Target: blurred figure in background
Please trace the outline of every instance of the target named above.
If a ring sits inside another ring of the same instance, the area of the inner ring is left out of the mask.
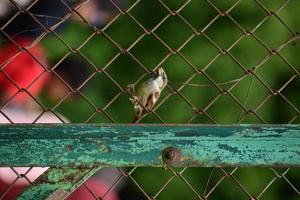
[[[0,80],[0,100],[1,106],[0,123],[33,123],[36,119],[36,123],[61,123],[62,121],[52,113],[48,112],[39,117],[42,112],[38,103],[34,100],[45,86],[46,83],[49,79],[49,74],[44,72],[48,65],[46,57],[44,53],[44,49],[38,44],[31,47],[34,37],[41,33],[41,32],[27,15],[22,13],[3,30],[15,41],[11,41],[4,36],[3,38],[5,42],[2,46],[0,52],[0,63],[1,67]],[[17,174],[25,174],[30,168],[24,167],[4,168],[3,166],[0,170],[0,195],[5,194],[3,199],[15,199],[20,192],[30,183],[24,178],[17,179]],[[2,21],[2,26],[8,20],[15,8],[9,1],[1,1],[0,6],[0,14]],[[39,176],[49,168],[33,167],[25,176],[31,181],[35,180]],[[31,0],[23,1],[17,1],[21,8],[29,4]],[[28,48],[28,52],[24,51],[21,52],[17,45],[22,48]],[[5,195],[6,189],[13,184],[10,190]]]
[[[1,94],[0,103],[5,103],[5,106],[0,110],[7,116],[0,115],[0,123],[10,123],[10,120],[15,123],[33,123],[37,117],[41,114],[40,106],[35,99],[44,86],[49,77],[47,73],[45,73],[43,67],[47,67],[46,57],[45,57],[42,46],[36,45],[28,50],[28,54],[25,50],[19,54],[17,54],[19,51],[16,45],[12,43],[7,43],[0,51],[0,63],[5,67],[0,74],[0,92]],[[40,123],[61,123],[61,120],[52,113],[45,113],[35,122]],[[30,39],[20,37],[14,41],[21,47],[25,47],[31,43]]]
[[[0,3],[0,19],[6,18],[7,16],[7,15],[11,14],[12,11],[15,10],[15,6],[8,0],[1,0]],[[32,0],[13,0],[22,8],[23,8],[29,4]]]
[[[1,111],[0,116],[0,123],[56,123],[69,122],[66,118],[61,115],[50,112],[43,112],[39,104],[38,95],[43,89],[47,89],[48,97],[55,98],[60,98],[70,91],[69,87],[76,88],[80,86],[88,76],[88,69],[85,63],[72,58],[66,59],[58,65],[56,72],[65,82],[64,84],[57,76],[47,72],[48,63],[43,47],[38,44],[32,44],[35,39],[45,31],[31,16],[26,13],[20,13],[13,21],[6,25],[6,23],[13,15],[18,10],[8,1],[0,1],[0,24],[4,31],[13,41],[3,34],[2,39],[3,43],[0,49],[0,107]],[[3,199],[15,199],[18,195],[29,183],[25,178],[17,178],[17,174],[24,174],[30,169],[26,167],[16,167],[12,169],[7,167],[2,167],[0,170],[0,198]],[[49,28],[59,22],[69,11],[59,0],[52,1],[39,1],[29,10],[45,27]],[[77,11],[93,25],[98,27],[102,26],[109,17],[111,8],[106,1],[99,1],[93,0],[83,6]],[[103,196],[117,178],[119,173],[118,170],[108,169],[107,172],[111,174],[110,178],[106,179],[98,175],[88,181],[89,185],[98,196]],[[70,200],[79,199],[94,199],[85,188],[81,187],[69,197]],[[29,180],[33,181],[49,168],[34,167],[25,175]],[[17,0],[16,2],[23,9],[33,1],[29,0]],[[118,200],[117,192],[113,190],[107,195],[106,199],[111,200]],[[76,1],[64,0],[71,7],[76,5]],[[19,48],[26,48],[29,52],[23,51],[21,52]],[[65,22],[56,31],[61,30],[64,26]],[[75,20],[79,16],[73,16]],[[8,187],[10,190],[6,193]],[[2,198],[1,194],[5,194]]]

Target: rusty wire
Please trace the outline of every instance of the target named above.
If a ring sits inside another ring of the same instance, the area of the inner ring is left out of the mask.
[[[117,12],[101,29],[92,24],[80,14],[79,9],[89,1],[82,1],[74,7],[69,6],[65,0],[60,0],[61,5],[69,12],[63,17],[53,17],[59,21],[50,27],[46,26],[38,20],[39,15],[29,11],[39,0],[35,0],[25,7],[21,7],[15,0],[10,0],[16,11],[8,21],[1,26],[0,31],[6,40],[16,45],[19,51],[0,65],[0,71],[19,91],[0,103],[0,114],[8,120],[11,124],[15,123],[2,109],[6,106],[20,93],[26,93],[31,97],[32,101],[39,105],[41,112],[32,123],[36,123],[45,113],[49,112],[56,116],[61,123],[67,123],[55,110],[70,96],[77,93],[94,111],[85,119],[81,121],[87,123],[98,113],[104,114],[111,123],[118,123],[107,110],[121,95],[132,95],[125,86],[121,85],[109,74],[108,69],[113,62],[122,55],[126,55],[139,66],[143,73],[136,81],[132,80],[135,86],[139,85],[146,76],[155,74],[156,70],[164,65],[167,59],[174,55],[178,55],[194,73],[181,83],[171,79],[166,89],[167,94],[159,100],[158,104],[136,123],[140,122],[148,115],[153,115],[160,123],[164,124],[165,120],[156,111],[175,94],[193,110],[193,115],[181,123],[192,123],[194,119],[200,115],[205,116],[212,124],[219,124],[208,111],[220,98],[226,95],[239,107],[240,113],[237,119],[231,123],[239,124],[247,117],[251,115],[258,119],[260,123],[270,123],[261,116],[258,112],[271,97],[277,96],[292,108],[295,115],[288,119],[288,123],[294,123],[300,115],[299,107],[293,104],[282,92],[291,82],[299,78],[299,67],[294,65],[280,52],[299,39],[299,32],[292,27],[278,15],[291,1],[285,0],[276,10],[271,10],[260,0],[253,1],[264,13],[264,17],[250,30],[245,29],[238,21],[231,16],[231,12],[242,2],[237,0],[225,10],[220,9],[214,1],[206,0],[207,4],[217,13],[204,27],[196,28],[185,18],[182,12],[193,0],[187,0],[175,10],[170,9],[168,4],[162,0],[157,1],[168,13],[151,29],[147,28],[130,12],[140,4],[141,0],[136,0],[125,9],[114,1],[110,0],[111,5]],[[135,178],[134,174],[137,168],[128,171],[118,168],[121,174],[117,180],[104,195],[100,197],[95,194],[88,184],[83,185],[95,199],[104,199],[124,179],[131,182],[143,196],[146,200],[159,199],[160,195],[174,179],[180,179],[197,199],[209,199],[225,179],[229,179],[245,194],[248,199],[261,199],[264,193],[268,191],[276,180],[285,181],[300,198],[299,188],[287,176],[289,168],[280,173],[275,167],[269,169],[273,174],[273,178],[256,194],[251,194],[238,178],[237,173],[240,169],[236,168],[229,170],[221,167],[213,169],[209,176],[203,193],[199,192],[198,187],[191,184],[185,176],[185,172],[188,168],[177,171],[171,167],[165,171],[171,174],[155,194],[149,194]],[[27,53],[42,67],[43,72],[37,77],[25,88],[20,87],[9,75],[5,70],[6,66],[23,51]],[[45,106],[41,100],[31,94],[29,90],[43,75],[49,73],[55,76],[69,89],[68,93],[61,97],[56,104],[51,107]],[[73,53],[77,55],[92,67],[93,71],[79,87],[73,89],[55,70],[67,57]],[[21,13],[29,15],[35,23],[39,24],[42,33],[31,42],[30,46],[22,47],[14,40],[17,35],[11,36],[5,32],[5,28]],[[81,90],[93,78],[101,74],[108,78],[119,91],[101,108],[95,105]],[[69,51],[51,66],[47,66],[34,57],[29,50],[49,35],[56,38]],[[153,67],[145,66],[131,51],[142,39],[150,34],[169,52]],[[294,74],[276,90],[270,87],[267,82],[257,75],[257,70],[276,55]],[[100,36],[107,39],[118,51],[105,65],[98,67],[80,50],[95,36]],[[218,52],[207,64],[199,69],[181,50],[195,38],[200,36],[204,37],[208,43],[214,47]],[[138,37],[126,48],[113,39],[107,32],[108,28],[122,16],[126,16],[142,30],[142,34]],[[177,48],[172,48],[156,31],[171,17],[176,17],[193,33]],[[252,38],[268,52],[254,65],[249,67],[244,65],[231,51],[242,39],[248,37]],[[225,49],[215,42],[213,38],[205,32],[220,18],[227,18],[242,34]],[[77,48],[71,47],[60,35],[56,30],[62,23],[70,20],[78,22],[90,27],[93,31]],[[287,40],[276,47],[271,47],[255,32],[270,18],[275,18],[289,32],[290,36]],[[236,79],[221,83],[216,80],[207,72],[217,59],[224,55],[230,58],[244,73]],[[207,87],[212,87],[218,90],[218,94],[205,106],[200,109],[182,92],[185,87]],[[251,110],[247,106],[248,97],[254,80],[260,83],[269,93]],[[251,77],[244,101],[239,100],[232,92],[242,80]],[[26,175],[31,169],[30,167],[25,174],[18,174],[12,166],[11,170],[16,174],[16,179],[9,185],[4,193],[0,194],[0,200],[5,196],[18,180],[24,178],[31,184]],[[195,84],[191,81],[198,76],[203,76],[209,84]],[[215,171],[222,173],[213,184],[210,180],[214,175]],[[172,82],[176,82],[179,86],[178,88],[172,87]],[[77,20],[71,19],[72,16],[78,16]],[[229,82],[229,88],[222,87]]]

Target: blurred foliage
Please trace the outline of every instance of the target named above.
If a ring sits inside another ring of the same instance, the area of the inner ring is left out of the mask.
[[[89,63],[77,53],[73,53],[56,38],[52,36],[42,40],[51,66],[55,65],[62,57],[68,53],[68,58],[80,59],[85,62],[91,74],[95,72],[95,68],[105,68],[107,73],[123,88],[139,79],[145,72],[142,67],[127,54],[122,54],[113,59],[120,51],[107,37],[100,33],[95,35],[79,50],[94,66]],[[196,69],[205,69],[207,74],[217,83],[223,82],[239,78],[244,74],[243,69],[228,55],[219,55],[207,69],[207,64],[216,57],[219,52],[207,38],[200,34],[192,38],[180,51]],[[173,82],[184,82],[196,72],[179,54],[168,55],[169,51],[154,35],[150,34],[143,37],[130,51],[147,69],[153,69],[165,58],[162,66],[166,71],[170,81],[169,86],[176,89],[182,85]],[[256,74],[274,91],[280,89],[295,73],[279,56],[273,55],[270,59],[256,70]],[[121,91],[105,74],[100,72],[89,80],[82,92],[98,108],[104,108],[110,100]],[[122,15],[103,31],[122,47],[126,49],[143,34],[144,30],[127,15]],[[186,25],[176,14],[165,21],[153,32],[158,36],[172,49],[177,49],[193,34],[193,30]],[[229,52],[246,68],[250,69],[257,65],[269,52],[252,35],[241,39]],[[254,110],[271,92],[257,79],[249,75],[231,90],[232,95],[243,105],[248,92],[249,97],[245,105],[250,110]],[[244,34],[227,16],[217,18],[204,32],[209,37],[221,48],[227,49],[239,38]],[[297,113],[281,96],[272,96],[256,111],[267,123],[288,123]],[[194,110],[178,94],[174,94],[156,110],[166,123],[185,123],[194,114]],[[277,48],[291,37],[291,32],[273,15],[257,28],[255,35],[271,48]],[[153,29],[160,21],[164,19],[168,12],[158,1],[142,1],[133,8],[130,13],[148,30]],[[240,115],[241,108],[228,93],[219,97],[206,111],[217,123],[235,123]],[[201,31],[218,13],[205,1],[191,1],[180,13],[196,30]],[[250,31],[262,21],[266,14],[256,3],[248,1],[241,1],[229,14],[234,19],[246,30]],[[84,122],[96,111],[83,97],[74,98],[70,96],[54,110],[64,115],[72,122]],[[204,109],[221,93],[216,87],[200,87],[186,86],[180,91],[193,105],[195,109]],[[67,24],[59,34],[71,47],[78,48],[95,30],[83,23],[72,22]],[[116,122],[125,123],[131,122],[134,115],[128,94],[122,94],[105,110]],[[295,9],[290,8],[299,6],[300,2],[293,1],[277,14],[282,20],[296,31],[300,29]],[[282,92],[296,108],[299,108],[299,92],[300,81],[298,75]],[[299,51],[299,43],[293,43],[284,48],[280,54],[286,58],[290,64],[299,69],[299,61],[296,56]],[[103,113],[96,113],[88,122],[92,123],[111,122]],[[191,83],[202,84],[212,84],[203,74],[199,74],[192,79]],[[215,5],[221,10],[227,10],[233,5],[233,1],[215,1]],[[190,123],[213,123],[204,114],[195,116]],[[171,10],[179,9],[185,1],[164,1]],[[242,123],[263,123],[255,116],[249,113],[242,121]],[[148,123],[155,123],[160,122],[153,116],[149,115],[141,121]],[[265,6],[273,11],[283,2],[277,1],[271,5],[266,1]],[[160,100],[170,93],[170,89],[165,89]],[[49,107],[55,106],[57,102],[47,102]],[[221,86],[227,90],[232,84]],[[128,2],[127,8],[131,6],[133,2]],[[148,79],[151,75],[147,75],[143,80]],[[299,116],[294,122],[299,122]]]
[[[102,34],[94,35],[80,50],[94,65],[86,63],[91,74],[95,72],[95,68],[103,68],[124,89],[128,84],[133,83],[146,73],[128,54],[122,54],[109,63],[119,52],[118,48]],[[207,2],[193,0],[180,13],[198,32],[205,28],[204,32],[210,38],[221,48],[227,49],[244,33],[226,16],[218,18],[213,24],[206,28],[207,24],[218,14]],[[268,18],[264,23],[257,27],[267,13],[253,1],[242,1],[229,13],[245,30],[250,31],[256,27],[255,35],[271,48],[276,49],[291,37],[291,32],[274,16]],[[98,113],[89,118],[95,110],[83,97],[71,94],[55,110],[73,122],[85,122],[88,118],[90,123],[108,123],[112,122],[102,113]],[[86,83],[86,88],[80,91],[97,107],[102,109],[120,92],[119,88],[103,73],[99,72]],[[279,89],[296,73],[277,55],[273,55],[270,59],[256,70],[256,74],[274,91]],[[143,37],[130,51],[141,63],[149,69],[154,69],[167,55],[170,51],[151,34]],[[250,110],[254,110],[271,92],[256,78],[249,75],[240,82],[231,92],[239,102]],[[220,52],[201,34],[192,38],[180,51],[192,64],[196,69],[203,69]],[[172,49],[178,49],[193,34],[193,30],[186,25],[176,14],[163,22],[154,32]],[[103,31],[126,50],[129,46],[145,32],[127,15],[122,15]],[[229,52],[246,68],[251,69],[261,61],[268,52],[254,37],[250,36],[241,39]],[[256,112],[268,123],[288,123],[297,113],[283,98],[278,95],[269,98]],[[178,95],[172,94],[170,98],[158,108],[157,113],[166,123],[185,123],[194,113],[193,108],[189,105]],[[236,123],[241,113],[241,108],[229,94],[223,94],[205,111],[219,124]],[[148,30],[153,29],[169,13],[158,1],[142,1],[129,12]],[[219,83],[239,78],[244,74],[244,70],[231,58],[225,54],[220,56],[207,68],[206,72],[215,82]],[[176,89],[182,86],[173,82],[184,82],[192,76],[195,72],[191,66],[177,54],[172,54],[163,62],[162,66],[166,71],[170,81],[169,86]],[[269,169],[254,169],[239,169],[236,176],[251,194],[257,195],[268,183],[274,176]],[[220,95],[220,91],[214,87],[201,87],[185,86],[181,92],[193,105],[197,109],[205,109],[216,96]],[[118,123],[130,123],[135,115],[128,94],[121,93],[105,111]],[[138,168],[134,176],[150,194],[155,194],[160,187],[159,183],[165,181],[171,175],[161,169]],[[77,48],[93,33],[93,29],[84,23],[68,23],[59,34],[71,47]],[[69,50],[55,37],[51,36],[41,41],[49,58],[50,66],[54,66]],[[175,179],[157,199],[196,199],[186,186],[177,176]],[[300,1],[293,0],[277,14],[282,20],[296,31],[300,31],[299,15]],[[226,178],[216,192],[212,195],[211,199],[248,199],[238,187],[234,186],[232,179]],[[300,199],[284,180],[280,179],[276,181],[261,199],[279,199],[285,194],[287,199]],[[296,108],[300,108],[300,80],[298,76],[284,88],[281,92]],[[184,173],[196,190],[204,188],[209,169],[195,169],[191,168]],[[286,46],[280,53],[292,65],[299,71],[299,42]],[[225,11],[231,7],[235,1],[219,1],[212,1],[220,10]],[[268,9],[275,11],[284,1],[271,1],[265,0],[261,1]],[[168,0],[164,3],[172,10],[177,10],[186,2]],[[203,74],[199,74],[192,79],[191,83],[200,84],[211,84]],[[240,123],[263,123],[256,116],[248,114]],[[204,115],[197,115],[190,123],[213,123]],[[160,123],[154,116],[149,115],[141,121],[147,123]],[[50,108],[56,105],[59,101],[51,101],[43,96],[44,103]],[[67,56],[76,59],[82,59],[77,53],[71,53]],[[166,88],[163,93],[160,100],[173,91]],[[127,194],[136,189],[134,185],[126,187]],[[299,173],[293,173],[293,177],[299,181]],[[300,123],[299,115],[292,123]],[[227,90],[232,84],[220,86]],[[248,91],[250,97],[245,101]],[[143,80],[148,79],[151,75],[147,75]],[[127,7],[134,3],[129,1]],[[144,199],[133,197],[129,199]]]
[[[234,171],[233,177],[227,176],[226,178],[224,172],[218,168],[213,169],[213,174],[206,187],[212,168],[188,168],[184,170],[183,168],[173,168],[174,172],[180,173],[183,178],[174,175],[171,171],[160,168],[137,168],[131,175],[149,196],[155,196],[158,192],[159,194],[156,199],[160,200],[177,199],[198,199],[192,190],[194,190],[203,197],[206,193],[211,193],[208,199],[250,199],[247,195],[234,179],[237,179],[244,189],[254,197],[260,196],[259,199],[264,200],[268,200],[272,199],[278,200],[283,198],[291,200],[299,199],[299,197],[289,184],[280,178],[274,180],[275,174],[273,170],[265,168],[256,169],[252,167],[240,168],[236,170],[233,168],[223,168],[228,174]],[[126,183],[126,191],[120,195],[123,197],[120,199],[129,200],[146,199],[144,195],[134,182],[129,179]],[[294,183],[297,179],[297,169],[291,169],[285,176]],[[283,173],[287,170],[283,168],[276,168],[276,173]],[[273,179],[273,181],[270,187],[266,187]],[[188,186],[185,181],[189,183],[193,189]],[[165,188],[160,192],[159,192],[161,188]],[[167,182],[171,179],[171,182]]]

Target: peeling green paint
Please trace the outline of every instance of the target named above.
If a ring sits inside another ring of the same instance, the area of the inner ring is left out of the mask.
[[[175,147],[181,150],[182,156],[182,161],[176,165],[181,166],[263,166],[300,166],[300,125],[229,125],[225,126],[191,125],[121,125],[61,124],[49,124],[45,125],[0,125],[0,166],[36,166],[71,167],[120,166],[163,166],[160,156],[161,151],[167,147]]]
[[[20,200],[42,200],[46,199],[52,195],[57,191],[64,191],[63,197],[57,198],[52,199],[62,199],[66,198],[69,194],[77,188],[84,182],[100,168],[83,169],[65,168],[50,168],[44,173],[22,192],[17,199]]]

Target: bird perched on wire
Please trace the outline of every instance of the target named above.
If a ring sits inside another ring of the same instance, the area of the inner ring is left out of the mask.
[[[132,89],[133,97],[129,100],[133,103],[134,109],[136,113],[134,121],[135,122],[140,119],[143,115],[147,113],[149,109],[152,109],[154,105],[157,101],[159,98],[162,91],[166,86],[168,81],[167,76],[163,68],[159,68],[157,71],[157,76],[152,78],[145,82],[141,84],[140,88],[138,89],[137,93],[135,93],[133,85],[132,85],[127,86],[131,89]]]

